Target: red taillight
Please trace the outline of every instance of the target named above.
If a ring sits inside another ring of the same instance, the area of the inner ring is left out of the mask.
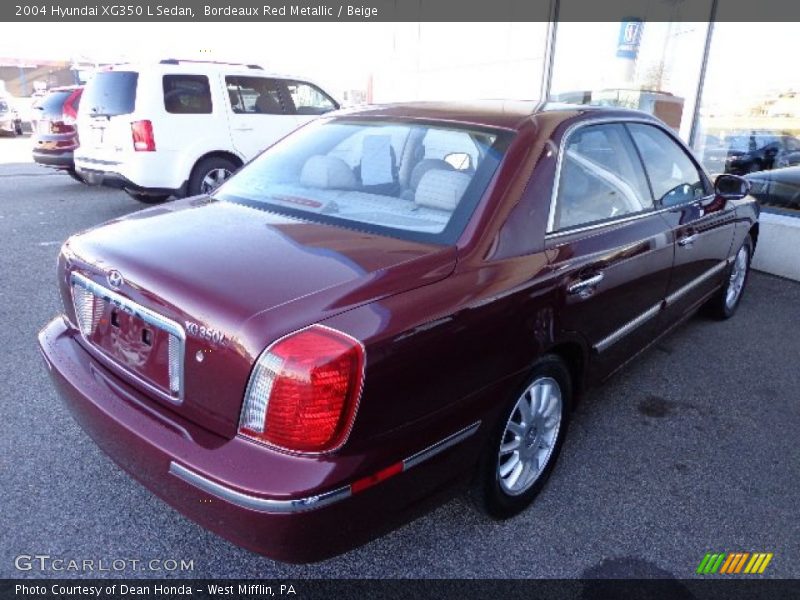
[[[63,121],[50,121],[50,132],[54,134],[58,134],[73,133],[76,131],[74,125]]]
[[[77,110],[80,97],[82,93],[82,89],[76,89],[70,94],[64,102],[62,109],[63,116],[63,121],[68,124],[74,124],[77,117]]]
[[[135,151],[155,151],[156,149],[152,123],[150,120],[139,120],[131,123],[133,143]]]
[[[365,353],[362,345],[356,340],[340,332],[319,325],[315,325],[278,340],[259,356],[246,391],[239,431],[242,435],[278,447],[299,452],[326,452],[337,449],[345,442],[353,423],[362,387]]]

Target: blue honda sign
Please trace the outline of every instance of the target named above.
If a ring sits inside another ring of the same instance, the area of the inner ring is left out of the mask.
[[[634,59],[638,56],[644,24],[642,20],[638,19],[630,19],[621,22],[618,39],[616,57]]]

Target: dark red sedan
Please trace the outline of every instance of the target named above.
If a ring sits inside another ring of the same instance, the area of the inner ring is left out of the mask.
[[[540,491],[556,461],[576,399],[703,305],[721,317],[731,317],[739,303],[758,235],[758,210],[743,179],[722,174],[714,185],[689,151],[662,122],[639,112],[510,102],[471,104],[411,104],[369,108],[327,115],[272,146],[209,197],[195,197],[139,212],[70,238],[61,250],[58,278],[65,311],[40,332],[40,345],[53,379],[78,422],[122,467],[179,511],[239,545],[285,561],[313,561],[353,547],[421,512],[458,484],[471,483],[472,493],[492,516],[509,517],[525,508]]]

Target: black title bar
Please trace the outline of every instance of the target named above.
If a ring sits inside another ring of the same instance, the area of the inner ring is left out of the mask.
[[[641,18],[648,21],[708,21],[713,18],[718,21],[800,21],[800,3],[795,0],[355,0],[349,3],[338,0],[297,0],[293,1],[249,0],[222,1],[200,0],[158,0],[152,1],[116,0],[3,0],[0,4],[0,20],[11,22],[156,22],[160,21],[207,22],[347,22],[370,21],[397,22],[479,22],[550,21],[556,14],[559,21],[620,21],[632,18]]]

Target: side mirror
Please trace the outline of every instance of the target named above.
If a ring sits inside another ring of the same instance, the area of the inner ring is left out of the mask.
[[[716,179],[714,185],[714,189],[716,196],[728,200],[736,200],[746,197],[750,192],[750,182],[742,177],[730,174],[721,174]]]

